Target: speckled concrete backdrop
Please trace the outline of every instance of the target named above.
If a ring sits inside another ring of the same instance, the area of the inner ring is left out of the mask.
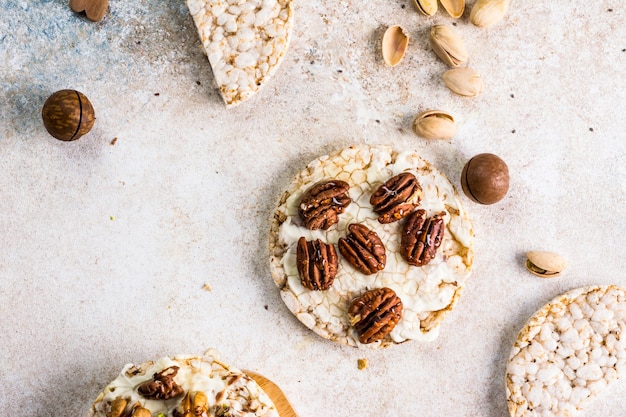
[[[426,34],[431,24],[452,22],[443,13],[429,19],[418,14],[409,0],[374,1],[338,0],[296,1],[296,24],[289,52],[276,77],[253,100],[226,112],[216,91],[192,21],[182,1],[110,1],[109,13],[97,24],[71,12],[65,0],[0,0],[0,335],[0,411],[16,416],[84,415],[94,397],[126,362],[139,362],[167,354],[203,352],[208,346],[220,349],[226,362],[261,372],[280,384],[301,416],[432,416],[501,417],[507,414],[502,375],[510,346],[527,317],[553,296],[576,286],[600,283],[626,284],[626,78],[626,13],[620,0],[539,2],[514,1],[504,22],[484,31],[468,24],[468,11],[455,25],[469,47],[472,66],[484,75],[486,92],[473,100],[451,95],[439,80],[445,69],[429,49]],[[498,153],[509,165],[512,174],[510,194],[499,204],[482,208],[463,198],[477,229],[475,269],[458,307],[443,325],[441,338],[431,344],[410,343],[380,352],[349,349],[322,340],[303,327],[285,308],[269,275],[266,246],[269,216],[283,189],[298,170],[320,154],[354,143],[389,143],[400,149],[417,149],[457,184],[464,161],[480,151]],[[91,99],[98,116],[93,132],[73,144],[56,141],[45,132],[39,116],[45,97],[61,88],[79,89]],[[446,109],[459,119],[459,134],[450,142],[426,142],[409,131],[416,112],[435,107]],[[566,274],[557,280],[543,281],[524,272],[522,254],[532,248],[558,251],[570,261]],[[401,23],[412,34],[409,49],[402,64],[392,69],[382,65],[377,46],[384,27]],[[625,384],[582,416],[621,415],[626,406]],[[357,358],[368,358],[368,369],[357,371]]]

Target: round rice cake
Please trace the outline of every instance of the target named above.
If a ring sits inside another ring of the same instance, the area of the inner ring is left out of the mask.
[[[278,411],[270,398],[252,378],[236,368],[226,365],[218,359],[219,355],[216,350],[209,350],[202,356],[179,355],[172,358],[166,357],[139,365],[127,364],[116,379],[111,382],[96,399],[87,415],[89,417],[161,416],[168,417],[185,417],[195,415],[212,416],[253,417],[279,417]],[[185,410],[191,410],[197,413],[185,414]]]
[[[320,336],[350,346],[363,346],[348,314],[350,302],[368,290],[380,288],[391,288],[402,301],[402,316],[390,333],[380,340],[366,344],[370,347],[383,347],[411,340],[432,341],[437,337],[439,325],[458,300],[464,283],[470,273],[473,260],[473,231],[471,222],[460,202],[453,186],[443,174],[414,152],[398,152],[387,146],[371,146],[362,145],[346,148],[318,158],[297,174],[280,200],[273,218],[270,235],[270,257],[271,273],[286,305],[301,322]],[[441,213],[445,227],[443,238],[434,258],[424,266],[412,266],[400,255],[402,228],[406,219],[382,225],[370,202],[371,194],[392,177],[405,172],[414,174],[422,188],[421,200],[416,208],[425,210],[428,217]],[[339,254],[337,272],[332,286],[326,290],[311,290],[302,285],[297,266],[297,243],[301,236],[308,240],[319,239],[327,244],[337,245],[339,239],[346,235],[348,226],[353,223],[363,224],[378,235],[386,250],[386,265],[382,271],[369,275],[359,272]],[[343,180],[349,184],[348,195],[352,201],[338,217],[338,222],[326,230],[308,230],[298,212],[302,197],[308,189],[323,180]]]
[[[602,392],[626,373],[626,289],[611,285],[578,288],[562,294],[545,305],[531,317],[520,332],[511,352],[506,371],[506,392],[511,417],[571,417],[587,406]]]

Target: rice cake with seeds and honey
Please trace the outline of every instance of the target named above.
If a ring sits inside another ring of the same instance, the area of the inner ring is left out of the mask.
[[[263,87],[275,73],[286,53],[290,40],[293,23],[293,9],[292,0],[187,0],[187,5],[196,27],[213,72],[215,82],[227,107],[232,107],[248,99]]]
[[[538,310],[527,322],[519,334],[510,354],[506,370],[506,391],[511,417],[575,417],[579,411],[588,407],[602,393],[614,385],[618,379],[626,374],[626,288],[608,285],[584,287],[572,290],[557,297]]]
[[[144,417],[148,416],[179,417],[204,416],[211,417],[279,417],[278,411],[270,398],[252,378],[238,369],[225,364],[219,360],[219,353],[212,349],[201,356],[184,355],[172,357],[164,357],[156,361],[151,361],[138,365],[129,364],[124,367],[117,378],[110,383],[96,399],[86,417]]]
[[[452,184],[442,173],[414,152],[398,152],[388,146],[360,146],[346,148],[318,158],[296,175],[281,198],[273,217],[270,234],[270,267],[273,278],[287,307],[303,324],[324,338],[350,346],[385,347],[411,340],[432,341],[438,336],[439,327],[447,313],[452,310],[471,271],[473,259],[473,230],[471,222]],[[423,251],[418,261],[404,252],[407,225],[420,215],[431,225],[440,225],[437,238],[429,232],[422,235],[422,240],[437,249]],[[325,199],[326,208],[310,205],[312,193]],[[396,199],[389,210],[381,208],[387,203],[379,201],[381,195]],[[413,191],[398,199],[409,179],[413,182]],[[370,243],[366,250],[361,247],[360,241]],[[362,326],[375,328],[369,334]],[[376,316],[381,309],[386,311],[384,315]]]

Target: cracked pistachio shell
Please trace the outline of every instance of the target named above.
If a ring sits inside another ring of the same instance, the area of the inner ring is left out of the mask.
[[[463,14],[465,6],[465,0],[440,0],[443,7],[448,13],[451,17],[455,18],[459,18]]]
[[[413,130],[417,135],[426,139],[442,139],[447,140],[452,138],[456,133],[457,128],[456,123],[452,115],[444,111],[438,110],[427,110],[417,115],[413,123]]]
[[[408,44],[409,37],[401,26],[396,25],[388,28],[383,36],[382,45],[382,51],[384,62],[393,67],[397,65],[402,59],[406,51]]]
[[[566,267],[566,262],[563,257],[553,252],[545,251],[531,251],[527,253],[526,268],[534,275],[544,278],[550,278],[559,276]]]
[[[508,10],[510,0],[477,0],[473,6],[470,13],[470,19],[471,23],[478,27],[488,27],[496,23],[502,19]]]
[[[423,14],[427,16],[432,16],[437,12],[438,6],[438,0],[413,0],[415,7]]]
[[[472,97],[479,95],[484,89],[484,83],[479,73],[471,68],[456,68],[446,71],[443,75],[443,80],[446,86],[453,92],[461,96]]]
[[[454,68],[459,66],[467,62],[468,58],[467,50],[463,41],[459,34],[452,27],[444,25],[434,25],[429,32],[429,39],[431,47],[437,56],[447,65]]]

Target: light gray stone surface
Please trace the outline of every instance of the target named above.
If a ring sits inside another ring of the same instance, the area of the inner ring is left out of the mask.
[[[420,15],[409,0],[376,1],[336,0],[296,1],[293,41],[278,74],[250,101],[227,111],[212,84],[212,74],[183,1],[112,1],[104,20],[96,24],[72,12],[65,1],[0,0],[0,335],[0,410],[15,416],[83,415],[97,394],[127,362],[140,362],[167,354],[203,352],[208,347],[218,348],[226,362],[263,373],[281,386],[301,416],[462,416],[501,417],[507,414],[503,380],[506,359],[518,331],[533,312],[557,294],[584,284],[626,284],[626,78],[626,12],[621,1],[513,2],[506,19],[488,30],[471,26],[468,9],[455,26],[469,47],[470,65],[482,74],[487,88],[473,100],[452,95],[439,78],[446,69],[428,48],[427,33],[432,24],[453,22],[441,12],[431,19]],[[355,143],[390,144],[400,149],[416,149],[459,187],[460,170],[470,157],[480,152],[495,152],[509,164],[512,188],[503,202],[481,207],[462,197],[475,223],[475,270],[459,303],[443,324],[440,338],[431,344],[409,343],[382,351],[348,349],[320,339],[297,321],[283,304],[269,274],[267,247],[269,219],[281,192],[298,170],[318,155]],[[98,117],[92,133],[71,144],[49,137],[40,119],[41,106],[50,93],[63,88],[79,89],[91,99]],[[459,132],[452,141],[426,142],[409,130],[414,115],[428,108],[443,108],[459,119]],[[385,68],[377,47],[385,26],[401,23],[412,35],[406,57],[398,67]],[[553,250],[570,262],[562,277],[544,281],[524,271],[523,255],[526,250]],[[581,416],[620,415],[626,406],[623,384]],[[358,371],[358,358],[368,358],[369,368]]]

